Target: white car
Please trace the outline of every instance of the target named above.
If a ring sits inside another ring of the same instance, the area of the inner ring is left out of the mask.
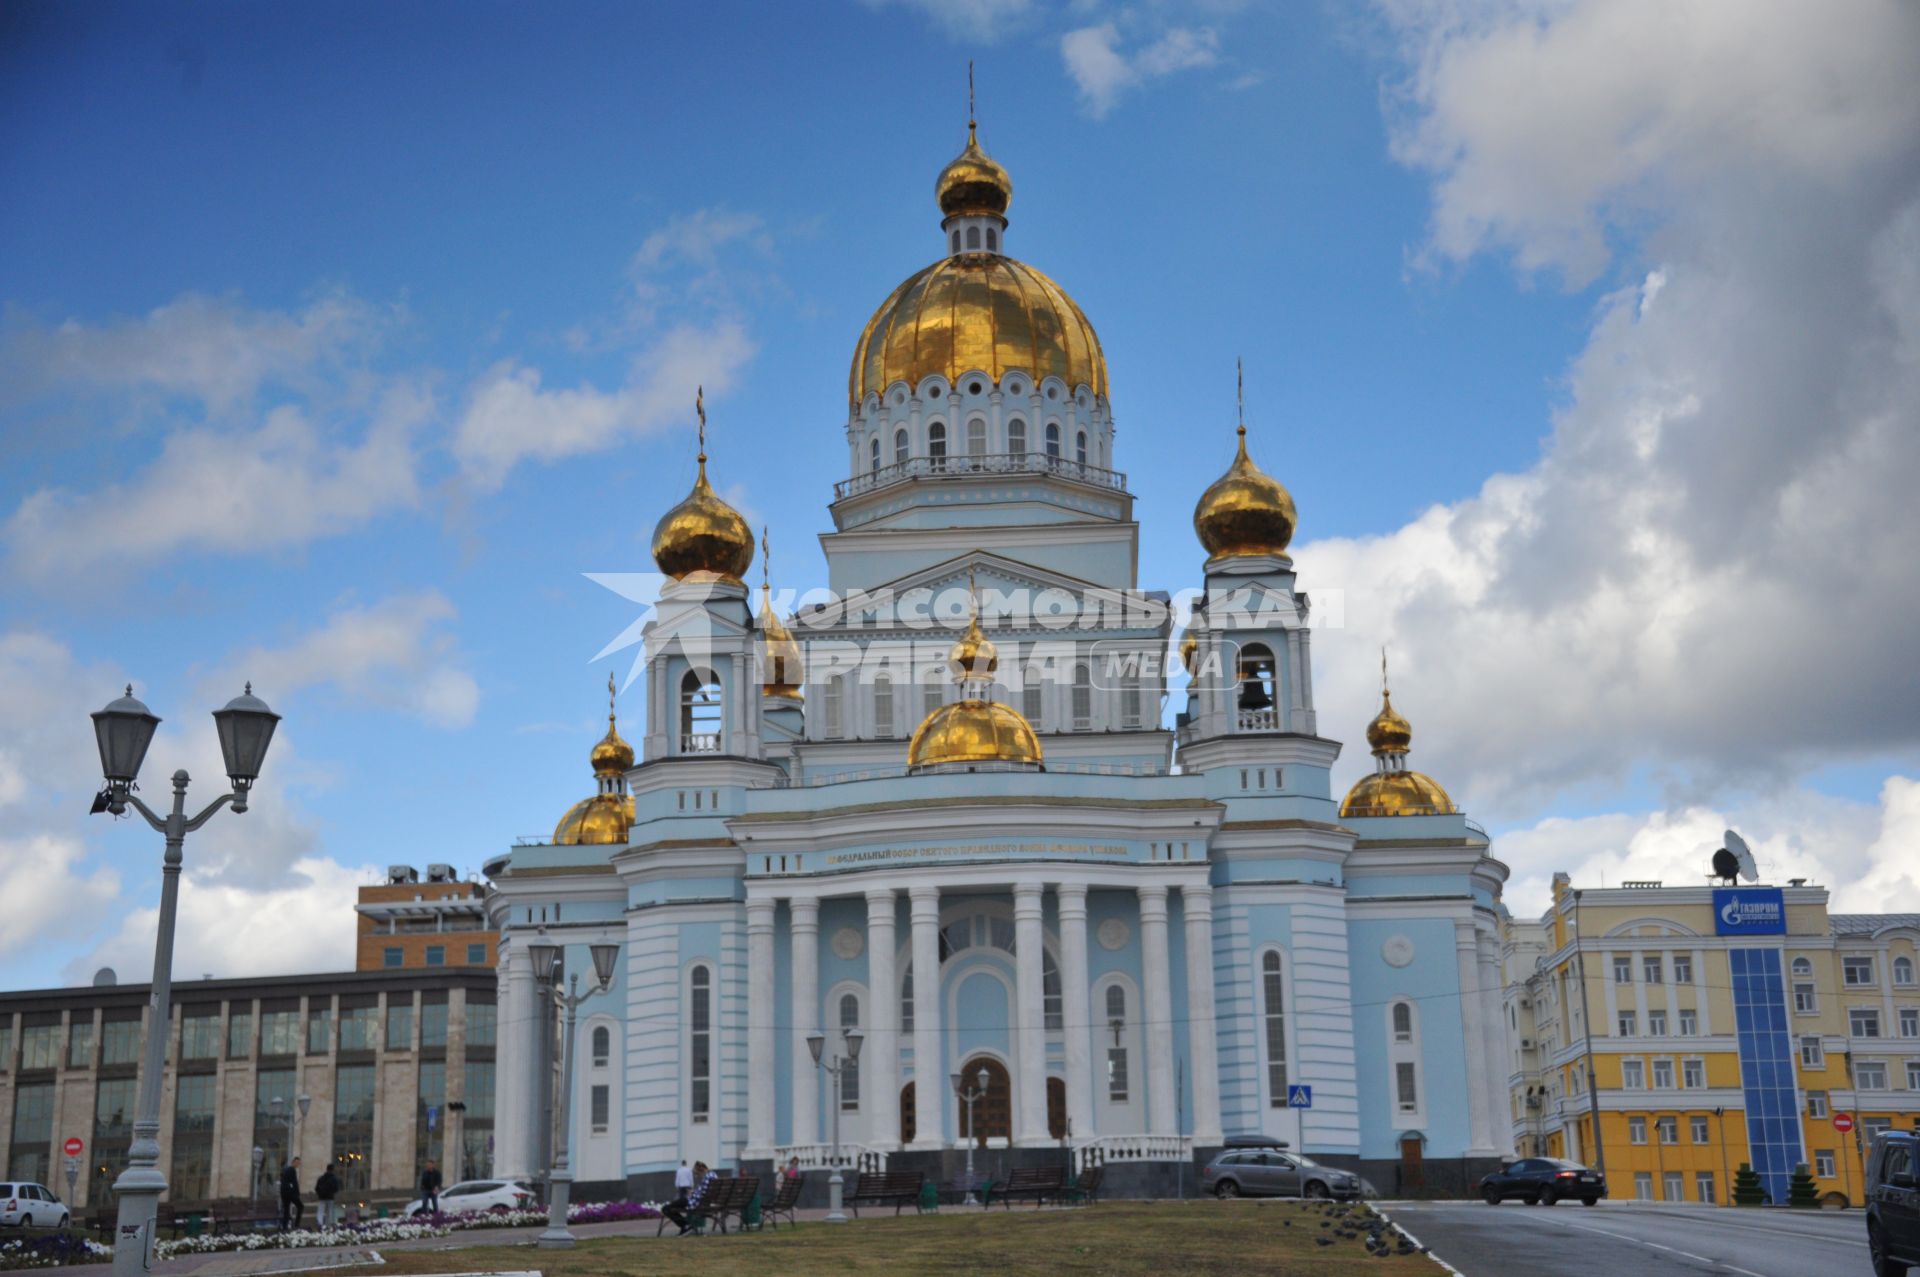
[[[444,1188],[438,1193],[440,1213],[450,1215],[529,1209],[533,1207],[535,1196],[530,1186],[524,1183],[496,1180],[461,1181]],[[403,1214],[408,1217],[425,1212],[425,1198],[410,1201]]]
[[[27,1182],[0,1182],[0,1227],[37,1228],[48,1229],[68,1227],[71,1212],[51,1191],[39,1184]]]

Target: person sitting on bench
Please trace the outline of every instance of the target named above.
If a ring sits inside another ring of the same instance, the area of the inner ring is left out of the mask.
[[[698,1212],[718,1178],[708,1167],[704,1161],[696,1161],[693,1170],[693,1186],[685,1198],[677,1199],[666,1207],[664,1213],[679,1227],[679,1235],[686,1235],[691,1229],[691,1217]]]

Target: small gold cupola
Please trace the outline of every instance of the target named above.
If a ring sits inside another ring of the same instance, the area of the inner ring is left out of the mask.
[[[551,842],[556,845],[600,845],[625,843],[635,817],[634,800],[627,790],[626,774],[634,765],[635,751],[618,733],[614,703],[617,689],[612,674],[608,678],[609,709],[607,734],[592,749],[590,757],[598,792],[569,808],[557,824]]]
[[[761,543],[763,572],[762,597],[756,624],[760,630],[761,688],[764,695],[795,701],[803,700],[804,675],[801,651],[789,628],[772,609],[770,585],[770,544],[767,531],[764,527]]]
[[[678,581],[692,577],[741,584],[753,557],[753,539],[745,519],[712,490],[706,471],[704,391],[701,387],[696,400],[699,428],[698,474],[690,494],[661,517],[653,533],[652,552],[655,562],[662,572]]]
[[[950,764],[995,763],[1037,767],[1043,762],[1043,750],[1031,725],[1018,710],[989,699],[997,662],[997,649],[980,628],[972,578],[969,572],[970,617],[967,629],[951,648],[947,663],[962,691],[962,699],[939,706],[927,715],[910,739],[907,762],[912,771]]]
[[[1209,557],[1284,556],[1297,526],[1297,514],[1293,499],[1284,486],[1260,470],[1247,453],[1243,392],[1236,455],[1228,470],[1203,493],[1195,507],[1192,524]]]
[[[1443,787],[1429,777],[1406,766],[1412,735],[1410,723],[1392,706],[1387,682],[1386,655],[1382,652],[1382,707],[1366,728],[1366,736],[1376,761],[1376,770],[1355,783],[1341,805],[1341,817],[1359,817],[1456,814],[1458,810]]]
[[[994,217],[1004,219],[1011,200],[1013,182],[1005,169],[979,146],[976,121],[969,119],[967,143],[959,155],[942,170],[936,181],[936,200],[945,217]]]

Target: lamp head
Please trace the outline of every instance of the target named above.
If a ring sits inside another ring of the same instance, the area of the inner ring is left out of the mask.
[[[977,1071],[977,1077],[979,1089],[984,1092],[988,1089],[990,1078],[989,1070],[984,1066]]]
[[[300,1113],[303,1118],[308,1115],[312,1102],[312,1096],[305,1094],[301,1094],[298,1098],[298,1105]]]
[[[92,714],[103,775],[106,781],[106,804],[96,803],[95,810],[108,810],[117,815],[124,811],[126,795],[136,779],[154,734],[161,720],[133,695],[130,683],[124,695]]]
[[[213,713],[228,775],[236,796],[234,807],[237,812],[246,810],[247,794],[260,772],[271,740],[280,717],[252,693],[248,682],[244,692]]]
[[[605,990],[611,987],[615,973],[619,950],[618,944],[591,944],[590,953],[600,989]]]
[[[858,1027],[843,1029],[843,1035],[850,1060],[858,1061],[861,1047],[864,1041],[864,1035]]]
[[[559,946],[543,941],[530,944],[528,950],[536,980],[544,983],[552,981],[560,961],[561,951]]]
[[[808,1035],[805,1039],[813,1061],[817,1065],[821,1062],[825,1040],[824,1035],[816,1033]]]
[[[950,1075],[951,1086],[956,1096],[964,1094],[964,1085],[961,1073],[955,1072]]]

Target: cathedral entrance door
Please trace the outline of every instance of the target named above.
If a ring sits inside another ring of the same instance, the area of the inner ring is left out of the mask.
[[[973,1103],[972,1110],[977,1130],[969,1131],[967,1105],[960,1101],[958,1127],[962,1139],[972,1138],[980,1148],[988,1138],[1011,1138],[1011,1095],[1009,1074],[1003,1064],[991,1057],[980,1056],[969,1060],[961,1071],[963,1085],[971,1091],[979,1088],[979,1072],[986,1069],[988,1080],[985,1095]]]

